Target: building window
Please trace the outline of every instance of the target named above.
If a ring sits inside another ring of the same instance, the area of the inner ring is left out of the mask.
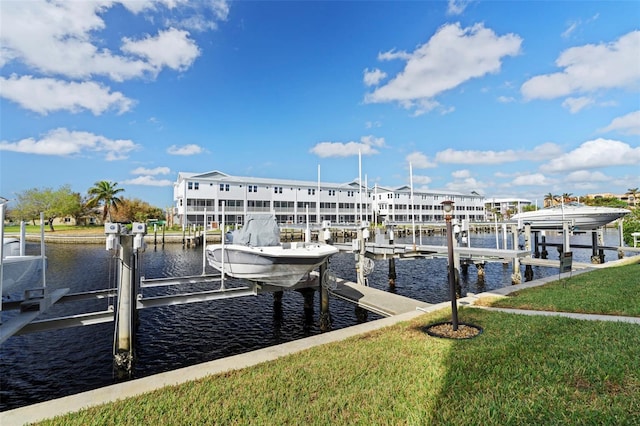
[[[308,191],[308,195],[315,195],[315,189],[313,189],[309,188]]]
[[[194,190],[198,190],[199,188],[199,182],[194,182]]]
[[[188,182],[188,189],[191,190],[193,189],[193,182]]]

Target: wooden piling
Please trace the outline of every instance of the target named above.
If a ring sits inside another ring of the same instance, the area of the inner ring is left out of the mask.
[[[521,283],[522,281],[521,273],[520,268],[520,260],[515,256],[512,262],[513,267],[512,280],[512,284],[516,285]],[[518,234],[517,225],[512,225],[511,229],[513,241],[513,245],[512,246],[514,250],[518,247]]]
[[[389,286],[395,289],[396,279],[397,278],[395,264],[395,259],[392,255],[388,260],[388,264],[389,270],[388,274]]]
[[[319,270],[319,277],[320,309],[320,330],[323,332],[330,331],[332,326],[330,314],[329,309],[329,294],[327,286],[325,284],[326,280],[327,268],[327,262],[321,264]]]

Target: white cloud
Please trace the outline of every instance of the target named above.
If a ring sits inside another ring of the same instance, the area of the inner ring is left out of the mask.
[[[376,138],[370,135],[361,137],[360,142],[351,141],[346,143],[340,142],[321,142],[315,145],[310,151],[318,156],[323,158],[332,157],[344,157],[358,155],[359,153],[362,155],[372,155],[380,153],[375,147],[384,147],[385,142],[384,138]]]
[[[564,181],[576,183],[591,182],[606,182],[612,179],[603,173],[599,171],[592,172],[585,170],[580,170],[569,173],[566,177]]]
[[[55,74],[75,79],[87,79],[97,75],[106,76],[115,81],[121,81],[146,75],[155,76],[164,66],[181,71],[190,66],[199,53],[198,48],[178,22],[166,22],[172,26],[152,37],[148,35],[137,41],[135,35],[121,38],[121,45],[101,36],[107,25],[102,17],[117,3],[108,1],[79,1],[69,2],[59,1],[31,0],[2,2],[2,31],[0,35],[0,66],[12,61],[21,62],[32,70],[45,74]],[[176,10],[175,14],[189,22],[188,16],[203,18],[202,9],[207,9],[210,21],[225,20],[228,13],[228,4],[222,1],[188,3],[176,0],[163,2],[133,1],[123,2],[124,6],[133,13],[155,13],[147,19],[161,21],[165,14],[161,7]]]
[[[563,107],[569,109],[571,113],[576,113],[588,106],[594,103],[594,99],[587,97],[583,97],[573,98],[571,97],[564,100],[562,104]]]
[[[510,103],[515,101],[515,98],[511,97],[504,96],[500,96],[497,98],[498,102],[503,103]]]
[[[424,175],[415,175],[414,174],[413,179],[414,184],[419,185],[427,185],[432,182],[432,178],[428,176]]]
[[[468,5],[471,1],[472,0],[448,0],[447,10],[447,14],[450,15],[458,15],[462,14]]]
[[[568,171],[626,165],[635,165],[640,164],[640,147],[633,148],[629,145],[623,142],[599,138],[595,140],[585,142],[574,150],[553,159],[540,167],[540,171],[547,172],[556,173]]]
[[[598,19],[599,14],[595,14],[595,15],[583,22],[581,19],[574,20],[567,23],[567,29],[561,33],[561,37],[568,38],[576,32],[580,26],[584,24],[588,24]]]
[[[499,72],[505,56],[519,55],[522,39],[513,33],[498,37],[492,30],[478,24],[464,29],[458,23],[441,26],[428,42],[420,46],[406,58],[402,57],[406,54],[395,54],[379,55],[379,59],[402,58],[407,60],[405,68],[386,84],[365,95],[365,102],[371,103],[398,102],[406,108],[413,108],[419,101],[428,102],[419,106],[424,110],[428,110],[425,106],[433,105],[434,97],[471,79],[481,77],[487,74]]]
[[[608,126],[598,131],[602,132],[618,131],[623,134],[634,135],[640,135],[640,110],[638,110],[625,115],[620,117],[615,118]]]
[[[124,37],[121,49],[124,52],[143,57],[153,68],[157,72],[165,66],[179,71],[183,71],[191,66],[191,65],[200,54],[200,50],[193,40],[189,39],[189,34],[187,31],[171,28],[165,31],[161,31],[156,37],[147,37],[141,40],[135,41]]]
[[[455,111],[455,107],[451,106],[450,107],[442,109],[440,112],[441,115],[446,115],[454,112]]]
[[[95,82],[67,82],[50,78],[35,78],[31,76],[24,76],[20,77],[13,75],[9,78],[0,77],[0,84],[2,88],[0,96],[18,104],[23,108],[45,115],[51,112],[65,110],[76,113],[89,109],[94,115],[99,115],[110,109],[116,109],[120,114],[130,110],[134,102],[119,92],[111,92],[109,88]]]
[[[52,73],[74,78],[85,78],[95,74],[108,75],[117,81],[140,75],[151,68],[141,61],[113,54],[109,49],[94,44],[92,34],[104,29],[106,25],[100,14],[106,10],[107,4],[103,2],[52,2],[40,0],[26,1],[3,2],[2,8],[3,18],[3,28],[0,38],[0,65],[13,61],[20,61],[30,68],[46,74]]]
[[[471,150],[455,150],[450,148],[436,153],[435,162],[445,163],[466,164],[477,164],[492,165],[520,161],[520,160],[537,161],[548,159],[561,154],[561,149],[556,144],[550,143],[546,143],[535,147],[531,150],[511,150],[497,151],[489,150],[485,151]]]
[[[564,38],[568,38],[578,27],[580,23],[579,21],[573,21],[571,22],[570,22],[567,28],[561,35]]]
[[[195,144],[188,144],[183,146],[172,145],[167,149],[167,153],[174,155],[188,156],[193,155],[199,154],[205,151],[203,148]]]
[[[461,151],[449,148],[443,151],[438,152],[435,158],[437,162],[463,164],[498,164],[520,160],[521,158],[515,150],[495,151],[475,151],[471,150]]]
[[[399,52],[394,49],[393,49],[386,52],[378,53],[377,59],[380,61],[388,61],[398,59],[405,60],[410,60],[412,55],[404,51],[399,51]]]
[[[424,154],[420,152],[414,152],[406,156],[405,160],[409,163],[411,163],[412,167],[416,169],[420,169],[433,168],[437,166],[437,164],[429,160],[429,158]]]
[[[471,177],[471,174],[469,170],[465,169],[461,170],[458,170],[451,173],[452,177],[455,179],[465,179]]]
[[[468,177],[463,179],[457,180],[450,182],[445,185],[448,190],[461,192],[464,193],[469,193],[472,191],[481,192],[482,189],[488,186],[472,177]]]
[[[187,2],[182,0],[127,0],[118,2],[103,0],[81,1],[64,1],[27,0],[2,2],[2,30],[0,34],[0,68],[10,63],[24,69],[23,76],[3,80],[2,96],[41,114],[64,110],[75,113],[87,109],[97,116],[112,108],[121,113],[131,110],[134,102],[121,93],[112,91],[102,84],[90,81],[99,76],[119,82],[140,77],[154,78],[166,67],[180,72],[188,69],[199,55],[200,50],[185,28],[196,30],[214,29],[218,21],[226,20],[229,12],[228,1]],[[117,33],[124,34],[120,40],[105,36],[108,24],[105,20],[109,11],[120,3],[126,8],[116,13],[145,14],[144,19],[167,27],[154,35],[144,34],[125,34],[137,26],[119,27]]]
[[[171,171],[169,167],[157,167],[152,169],[148,169],[143,167],[139,167],[131,171],[132,174],[139,175],[158,175],[160,174],[165,175],[170,173]]]
[[[533,150],[526,152],[521,152],[528,159],[536,161],[551,159],[558,156],[562,154],[563,152],[562,148],[558,145],[554,143],[544,143],[534,147]]]
[[[376,85],[388,75],[382,71],[378,69],[370,70],[368,68],[364,70],[364,75],[363,80],[366,86],[372,86]]]
[[[177,20],[169,19],[167,25],[200,32],[210,30],[214,30],[218,28],[218,21],[226,21],[228,17],[230,8],[227,0],[213,0],[209,1],[183,2],[180,6],[194,9],[191,15]],[[167,3],[173,3],[173,0],[169,0]]]
[[[107,161],[126,159],[130,152],[139,148],[133,141],[121,139],[114,140],[88,132],[78,131],[70,131],[64,128],[58,128],[49,132],[39,140],[32,138],[23,139],[15,142],[0,141],[0,150],[30,154],[60,156],[86,155],[87,152],[96,152],[103,153]]]
[[[147,175],[142,175],[144,176],[139,176],[133,179],[125,180],[121,183],[131,185],[152,186],[163,187],[168,186],[172,186],[173,182],[169,180],[165,179],[157,179],[153,176]]]
[[[517,186],[546,186],[553,185],[556,181],[549,179],[544,175],[540,173],[534,173],[532,174],[526,174],[515,177],[512,181],[512,185]]]
[[[560,72],[535,76],[524,83],[521,87],[521,92],[526,99],[551,99],[567,96],[578,93],[592,93],[602,89],[621,88],[631,88],[636,87],[640,81],[640,68],[637,57],[640,50],[640,31],[634,31],[624,35],[612,43],[595,45],[591,44],[564,50],[556,61],[556,65],[564,70]]]

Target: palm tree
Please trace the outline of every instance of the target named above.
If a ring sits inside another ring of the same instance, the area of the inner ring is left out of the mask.
[[[635,188],[631,188],[627,190],[627,194],[631,195],[628,197],[633,199],[633,205],[635,208],[637,201],[639,188],[637,187]]]
[[[111,221],[110,210],[112,208],[117,211],[118,206],[122,203],[121,199],[117,197],[117,194],[125,190],[122,188],[115,188],[119,185],[114,182],[102,181],[98,181],[88,191],[90,198],[87,203],[88,206],[93,207],[103,204],[103,223],[108,217]]]
[[[562,195],[562,199],[564,203],[567,203],[572,201],[572,193],[563,193]]]
[[[545,206],[554,206],[558,196],[551,193],[547,193],[544,198],[544,202]]]

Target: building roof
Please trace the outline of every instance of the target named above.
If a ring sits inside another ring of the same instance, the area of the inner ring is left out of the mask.
[[[240,176],[235,176],[224,173],[218,170],[201,173],[181,172],[178,175],[178,181],[185,179],[212,179],[222,182],[226,181],[233,182],[240,182],[248,184],[294,186],[317,187],[318,181],[308,181],[284,179]],[[458,192],[454,191],[427,189],[422,188],[418,189],[414,189],[414,194],[448,195],[486,198],[478,194]],[[360,186],[357,179],[350,182],[340,183],[321,182],[322,187],[333,187],[337,189],[351,189],[358,190]],[[379,191],[407,193],[411,191],[410,185],[405,185],[395,188],[384,187],[376,184],[375,186]],[[374,187],[367,187],[366,190],[370,192],[374,192]]]

